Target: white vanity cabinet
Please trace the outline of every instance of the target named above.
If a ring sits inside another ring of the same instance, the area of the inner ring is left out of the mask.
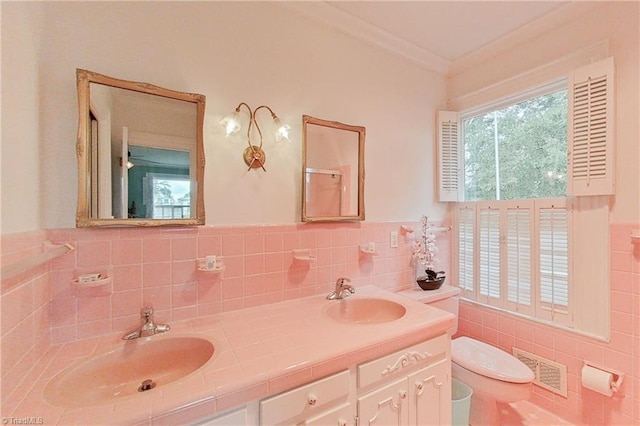
[[[335,425],[340,426],[363,425],[443,425],[451,423],[451,386],[450,341],[446,334],[437,337],[371,361],[353,366],[349,369],[325,378],[265,399],[260,402],[260,424],[265,426],[282,425]]]
[[[444,335],[358,366],[358,388],[363,390],[359,391],[357,404],[359,425],[435,425],[451,423],[451,373],[449,351],[450,344],[448,336]]]

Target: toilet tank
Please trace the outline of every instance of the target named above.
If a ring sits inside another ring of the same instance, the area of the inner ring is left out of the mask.
[[[447,285],[443,285],[438,290],[424,290],[417,288],[398,292],[398,294],[429,305],[436,308],[441,309],[454,314],[455,318],[455,326],[447,331],[451,337],[457,332],[458,324],[460,288]]]

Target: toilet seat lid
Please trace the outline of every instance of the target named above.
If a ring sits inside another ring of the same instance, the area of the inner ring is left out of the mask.
[[[531,382],[534,378],[534,374],[526,365],[516,358],[504,351],[495,347],[468,337],[460,337],[453,340],[451,344],[452,361],[461,366],[477,374],[494,379],[514,383],[526,383]]]

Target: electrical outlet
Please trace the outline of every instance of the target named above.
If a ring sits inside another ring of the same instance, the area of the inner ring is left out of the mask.
[[[390,247],[393,248],[398,248],[398,231],[391,231],[390,234]]]

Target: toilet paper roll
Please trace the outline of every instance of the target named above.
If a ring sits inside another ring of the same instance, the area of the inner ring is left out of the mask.
[[[585,364],[582,369],[582,385],[586,388],[610,397],[613,393],[612,384],[614,382],[612,373],[601,370]]]

